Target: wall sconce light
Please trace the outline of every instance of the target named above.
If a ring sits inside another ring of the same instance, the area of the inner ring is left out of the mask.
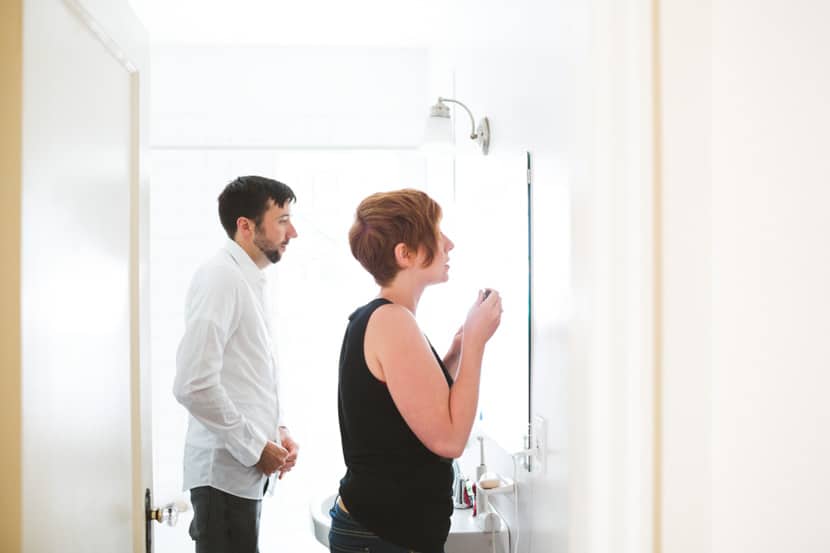
[[[471,130],[470,139],[477,141],[484,155],[488,155],[490,138],[490,127],[488,117],[481,118],[476,128],[474,117],[468,107],[461,102],[454,99],[439,97],[436,104],[431,107],[425,134],[425,143],[447,143],[451,141],[452,133],[450,111],[445,102],[458,104],[468,113],[471,123]]]

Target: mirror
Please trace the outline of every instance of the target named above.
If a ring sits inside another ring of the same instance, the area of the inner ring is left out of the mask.
[[[522,448],[522,438],[527,429],[529,406],[530,375],[528,359],[529,331],[529,292],[528,174],[529,152],[522,152],[518,155],[456,157],[452,182],[443,197],[435,196],[444,208],[443,230],[456,244],[451,254],[450,282],[429,290],[422,299],[419,316],[424,328],[439,351],[445,350],[452,335],[462,321],[479,288],[495,288],[501,293],[504,307],[501,326],[488,344],[483,364],[479,408],[480,417],[473,430],[472,440],[479,433],[485,433],[507,451],[516,451]]]

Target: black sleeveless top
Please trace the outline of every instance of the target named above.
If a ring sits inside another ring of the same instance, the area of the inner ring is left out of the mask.
[[[453,475],[451,461],[429,451],[407,425],[394,403],[385,383],[375,378],[369,370],[364,355],[364,341],[367,324],[373,312],[381,306],[392,302],[379,297],[351,314],[342,345],[339,367],[338,406],[342,446],[347,472],[341,480],[339,492],[351,516],[363,526],[386,541],[423,553],[442,552],[448,535],[453,507],[451,497]],[[453,381],[441,359],[432,349],[450,387]]]

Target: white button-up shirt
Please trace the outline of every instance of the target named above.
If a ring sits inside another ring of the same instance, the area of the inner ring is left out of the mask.
[[[255,467],[268,440],[279,443],[280,409],[277,382],[277,367],[274,360],[265,300],[265,276],[245,251],[234,241],[228,240],[224,247],[195,273],[186,297],[185,332],[178,349],[174,395],[190,414],[185,446],[183,486],[184,490],[207,485],[242,498],[257,499],[262,497],[266,476]]]

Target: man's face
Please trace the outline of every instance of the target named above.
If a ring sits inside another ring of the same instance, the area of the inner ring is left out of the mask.
[[[268,260],[272,263],[279,262],[290,240],[298,235],[290,217],[290,209],[291,203],[288,201],[281,207],[269,199],[268,207],[262,217],[260,224],[256,226],[253,241],[254,245],[259,248]]]

